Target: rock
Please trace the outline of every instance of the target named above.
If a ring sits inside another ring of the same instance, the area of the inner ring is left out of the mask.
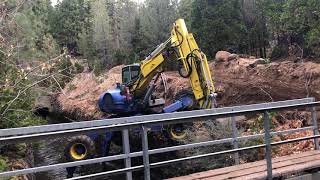
[[[229,56],[232,54],[226,51],[218,51],[216,54],[215,59],[219,61],[227,61]]]
[[[235,54],[231,54],[228,56],[228,60],[235,60],[239,59],[239,55]]]
[[[258,67],[259,66],[260,67],[264,65],[262,64],[266,64],[266,63],[265,59],[261,58],[257,59],[253,59],[250,63],[250,67]]]
[[[250,58],[250,55],[244,54],[238,54],[240,58]]]
[[[255,59],[254,62],[255,65],[262,64],[266,64],[266,60],[262,58],[258,58],[260,59]]]
[[[238,63],[240,66],[249,67],[247,66],[252,67],[256,67],[258,65],[266,64],[266,62],[263,58],[257,59],[244,58],[240,58],[238,61]]]
[[[247,67],[251,65],[253,62],[253,61],[254,60],[245,58],[241,58],[238,60],[238,64],[241,66]]]

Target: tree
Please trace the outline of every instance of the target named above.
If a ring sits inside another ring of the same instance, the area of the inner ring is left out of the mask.
[[[115,45],[114,52],[114,59],[116,63],[116,64],[129,63],[133,61],[134,61],[134,57],[131,56],[135,53],[133,53],[133,48],[134,48],[131,43],[133,38],[134,34],[131,33],[135,31],[135,24],[133,23],[137,17],[138,10],[137,5],[137,4],[130,0],[117,0],[113,5],[111,16],[112,21],[111,21],[113,41]]]
[[[177,0],[160,0],[162,1],[154,0],[146,0],[140,10],[140,17],[141,29],[143,33],[143,40],[146,45],[143,52],[144,56],[148,55],[156,46],[160,44],[169,38],[172,26],[177,16],[177,12],[176,14],[178,2]]]
[[[89,26],[89,20],[88,16],[89,12],[89,6],[87,1],[81,0],[64,0],[57,4],[50,20],[51,24],[51,32],[53,36],[58,42],[60,46],[66,46],[71,52],[76,53],[77,44],[78,36],[82,31],[83,27]]]
[[[244,41],[246,34],[246,27],[243,21],[241,10],[241,3],[237,0],[220,0],[212,1],[207,0],[203,1],[194,1],[192,10],[191,23],[192,30],[195,36],[205,53],[209,55],[209,57],[213,57],[216,52],[220,50],[227,50],[235,52],[242,52],[246,47],[246,41]]]
[[[178,18],[183,18],[185,21],[187,26],[190,27],[191,27],[191,23],[190,20],[191,22],[192,12],[193,4],[194,0],[181,0],[178,5]]]
[[[246,27],[246,35],[241,37],[244,37],[243,41],[247,42],[246,43],[246,46],[242,48],[242,52],[247,54],[254,55],[258,57],[262,57],[265,58],[266,56],[266,47],[268,44],[268,34],[266,24],[265,13],[258,2],[255,0],[242,0],[241,8],[243,19],[243,21]]]
[[[92,8],[90,12],[93,19],[93,39],[95,43],[95,47],[98,54],[98,57],[101,57],[104,65],[109,65],[110,68],[113,64],[113,62],[109,60],[110,55],[108,54],[112,52],[111,50],[110,52],[111,46],[111,40],[110,42],[111,36],[111,30],[108,13],[105,2],[104,0],[99,0],[91,2]]]
[[[36,98],[42,95],[50,94],[63,87],[62,79],[70,73],[75,72],[69,67],[68,62],[63,55],[59,55],[57,51],[55,42],[49,32],[48,22],[50,9],[50,1],[46,0],[40,0],[30,1],[19,0],[15,1],[8,1],[0,5],[0,88],[0,128],[8,128],[32,125],[43,123],[40,119],[34,116],[32,112],[33,106]]]
[[[275,57],[288,56],[294,54],[295,48],[296,50],[298,46],[298,50],[302,49],[304,50],[302,54],[307,55],[313,55],[320,56],[318,52],[319,43],[318,34],[319,36],[320,2],[317,0],[310,0],[306,1],[298,0],[285,0],[275,1],[260,0],[259,2],[263,8],[266,13],[266,17],[268,30],[271,35],[270,39],[274,41],[275,46],[273,49],[273,54]]]

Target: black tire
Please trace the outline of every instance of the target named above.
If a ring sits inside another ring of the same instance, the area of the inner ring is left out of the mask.
[[[168,125],[166,129],[167,134],[169,139],[176,142],[183,142],[187,137],[188,131],[190,128],[190,124],[188,123],[189,124],[183,123],[185,124],[178,124]]]
[[[82,136],[71,137],[73,138],[68,139],[68,142],[65,148],[65,156],[67,161],[76,161],[88,159],[92,157],[96,154],[96,150],[94,142],[89,136],[85,135],[80,135]]]

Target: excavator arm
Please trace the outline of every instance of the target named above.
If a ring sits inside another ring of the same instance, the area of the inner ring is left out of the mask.
[[[150,95],[154,87],[150,84],[159,73],[163,72],[163,64],[168,61],[172,61],[170,54],[173,53],[176,58],[174,63],[179,63],[179,74],[185,78],[189,78],[191,86],[193,91],[194,97],[198,103],[200,109],[212,108],[215,103],[215,90],[212,79],[211,74],[205,54],[201,52],[192,34],[188,32],[186,25],[183,19],[179,19],[174,23],[170,38],[160,45],[144,60],[140,64],[140,75],[129,83],[130,91],[135,96],[146,96]]]

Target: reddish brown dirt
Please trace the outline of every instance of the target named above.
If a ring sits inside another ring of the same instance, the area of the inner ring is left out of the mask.
[[[57,102],[59,105],[61,113],[66,114],[70,118],[74,120],[84,120],[97,119],[103,117],[103,115],[100,111],[97,106],[97,101],[100,95],[106,90],[111,89],[115,87],[117,82],[121,82],[121,74],[120,74],[122,66],[116,66],[100,76],[96,76],[92,73],[83,73],[76,75],[74,79],[69,83],[68,83],[64,89],[64,93],[59,94],[57,98]]]
[[[240,59],[236,61],[222,62],[214,62],[210,64],[214,77],[215,84],[217,91],[219,91],[221,96],[218,100],[220,106],[225,106],[245,104],[274,101],[284,100],[307,97],[308,96],[318,99],[320,98],[320,90],[319,92],[320,84],[320,64],[312,62],[299,63],[295,63],[287,61],[256,65],[256,67],[252,67],[245,63]]]
[[[288,61],[276,62],[268,64],[263,64],[253,65],[251,64],[254,59],[245,59],[241,58],[237,60],[211,62],[210,65],[213,75],[215,86],[219,94],[218,101],[220,107],[227,106],[265,102],[284,100],[299,98],[310,96],[320,99],[320,64],[312,62],[296,63]],[[114,88],[117,82],[121,82],[121,66],[117,66],[105,73],[97,77],[91,73],[86,73],[78,74],[64,89],[64,94],[62,93],[58,96],[57,100],[63,112],[70,115],[72,119],[78,119],[82,120],[87,119],[101,118],[103,116],[98,109],[96,105],[98,97],[106,90]],[[175,94],[184,89],[190,89],[189,80],[182,78],[175,72],[166,72],[168,83],[168,101],[172,101]]]

